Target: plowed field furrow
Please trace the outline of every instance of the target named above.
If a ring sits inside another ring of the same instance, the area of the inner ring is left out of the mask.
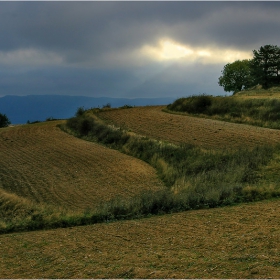
[[[13,127],[0,130],[0,183],[4,189],[35,201],[53,204],[74,209],[84,209],[88,207],[92,207],[103,200],[108,200],[117,195],[132,196],[146,189],[152,189],[156,190],[164,187],[162,183],[157,177],[155,170],[144,162],[96,144],[78,139],[61,131],[56,125],[63,121]]]
[[[138,134],[161,140],[165,140],[176,144],[183,143],[191,143],[206,148],[234,148],[246,145],[250,146],[254,146],[262,144],[275,144],[280,142],[280,130],[276,130],[247,125],[231,123],[220,121],[180,115],[175,115],[163,112],[164,106],[153,106],[149,107],[140,107],[128,109],[110,110],[102,112],[98,115],[103,119],[114,125],[128,129]]]
[[[43,179],[42,172],[38,172],[35,168],[30,169],[30,166],[35,166],[38,168],[40,168],[31,153],[23,152],[19,149],[16,153],[11,153],[10,156],[5,155],[1,158],[2,162],[2,167],[0,171],[0,177],[3,177],[3,186],[6,190],[11,191],[11,190],[25,197],[29,197],[32,196],[39,203],[41,196],[38,192],[38,188],[42,194],[42,190],[45,190],[47,185],[46,180]],[[32,174],[32,176],[28,175]]]

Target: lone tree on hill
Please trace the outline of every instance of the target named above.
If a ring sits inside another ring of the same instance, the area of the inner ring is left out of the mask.
[[[2,127],[6,127],[11,123],[7,116],[5,114],[1,114],[0,112],[0,128]]]
[[[218,84],[223,87],[225,91],[229,92],[233,91],[235,93],[242,90],[242,89],[246,89],[252,86],[253,84],[253,79],[251,73],[251,68],[250,61],[248,60],[238,60],[234,62],[226,64],[221,72],[222,72],[222,76],[219,77],[219,79]]]

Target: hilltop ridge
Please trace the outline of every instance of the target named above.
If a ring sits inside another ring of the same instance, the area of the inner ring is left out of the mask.
[[[243,90],[238,92],[233,95],[233,97],[240,97],[245,98],[243,97],[256,98],[280,98],[280,87],[278,86],[272,87],[267,89],[263,89],[262,86],[258,85],[256,86],[255,86],[246,90]]]

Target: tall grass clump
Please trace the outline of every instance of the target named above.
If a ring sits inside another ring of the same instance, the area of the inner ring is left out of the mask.
[[[239,99],[232,97],[216,97],[204,95],[198,95],[185,98],[180,98],[167,106],[167,110],[171,111],[212,117],[218,119],[240,123],[244,123],[277,129],[280,129],[280,100],[276,99]]]
[[[15,194],[7,192],[0,188],[0,234],[13,232],[38,230],[47,229],[76,226],[89,224],[107,221],[108,217],[113,215],[104,214],[102,208],[92,209],[89,211],[83,211],[77,212],[52,205],[40,204],[35,203],[25,198],[20,197]]]
[[[6,233],[16,231],[23,231],[37,229],[42,229],[48,227],[48,225],[54,221],[58,211],[51,206],[41,205],[35,203],[25,198],[20,197],[13,193],[9,193],[0,188],[0,233]]]

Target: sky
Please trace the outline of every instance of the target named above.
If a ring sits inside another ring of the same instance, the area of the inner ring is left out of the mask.
[[[180,97],[201,94],[224,95],[228,94],[218,84],[218,79],[225,64],[244,59],[252,58],[252,50],[257,50],[265,44],[279,45],[280,35],[280,1],[267,2],[253,1],[246,2],[212,1],[184,1],[174,2],[170,1],[140,2],[99,1],[41,2],[4,2],[0,1],[0,96],[11,95],[69,95],[99,97],[116,97],[133,98],[146,97]]]

